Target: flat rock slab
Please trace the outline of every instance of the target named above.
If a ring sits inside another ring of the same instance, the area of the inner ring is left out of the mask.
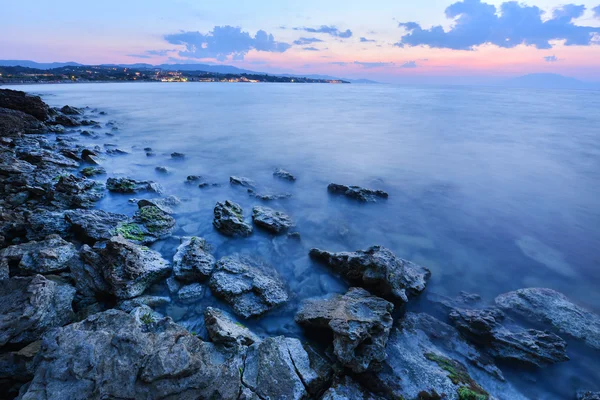
[[[363,202],[376,202],[382,199],[388,199],[388,193],[382,190],[375,190],[364,188],[357,186],[349,186],[338,184],[332,183],[328,185],[328,191],[331,193],[343,195],[346,197]]]
[[[257,206],[253,208],[253,213],[252,217],[253,221],[256,225],[276,234],[281,233],[294,226],[292,219],[286,214],[282,212],[274,210],[267,207]]]

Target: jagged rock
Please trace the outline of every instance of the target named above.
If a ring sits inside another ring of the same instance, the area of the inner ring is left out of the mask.
[[[216,261],[214,257],[208,252],[209,248],[205,240],[197,237],[182,238],[182,244],[178,247],[173,259],[173,271],[174,275],[178,280],[186,282],[203,281],[209,278],[215,267]]]
[[[80,251],[80,257],[83,262],[75,264],[71,268],[71,274],[78,294],[85,298],[93,299],[99,294],[104,295],[111,292],[110,286],[105,279],[103,273],[103,257],[87,245],[83,245]]]
[[[358,200],[362,202],[376,202],[380,199],[388,199],[388,193],[382,190],[373,190],[364,188],[357,186],[349,186],[338,184],[332,183],[328,185],[328,192],[336,194],[341,194],[349,198]]]
[[[82,160],[95,165],[99,165],[101,163],[101,159],[99,155],[96,151],[88,149],[83,149],[81,153],[81,158]]]
[[[68,237],[71,225],[65,220],[65,211],[51,211],[38,208],[29,214],[27,216],[26,236],[28,240],[44,240],[48,235],[57,234],[63,237]]]
[[[34,358],[39,351],[41,345],[41,341],[36,341],[17,351],[0,353],[0,393],[4,393],[5,398],[16,398],[21,386],[32,379],[34,374],[35,368]]]
[[[539,367],[569,360],[566,351],[566,342],[559,337],[551,333],[536,330],[510,329],[503,327],[500,323],[504,318],[503,312],[498,309],[472,310],[456,308],[450,312],[449,318],[461,333],[470,340],[479,345],[485,347],[489,354],[495,358],[522,362],[535,365]]]
[[[330,330],[333,332],[333,341],[334,353],[342,365],[351,369],[358,374],[370,369],[376,369],[379,363],[386,359],[385,348],[393,321],[390,313],[393,309],[393,305],[385,300],[372,295],[362,288],[350,288],[345,295],[336,295],[328,299],[312,299],[305,302],[296,316],[296,322],[306,328],[314,328]]]
[[[243,374],[242,383],[256,394],[261,399],[283,399],[298,400],[312,397],[316,398],[325,390],[331,378],[331,370],[325,361],[314,351],[305,349],[298,339],[280,336],[269,338],[254,344],[248,348]]]
[[[203,298],[206,290],[205,286],[199,283],[193,283],[181,287],[177,293],[177,299],[182,303],[187,304],[196,302]]]
[[[25,149],[27,150],[18,151],[17,154],[18,157],[33,164],[54,164],[61,167],[70,167],[74,168],[79,167],[79,162],[61,155],[60,153],[44,149],[30,150],[32,149]]]
[[[135,193],[144,191],[160,193],[163,192],[159,185],[154,182],[150,181],[138,181],[133,179],[122,177],[124,178],[108,178],[106,185],[108,190],[112,192],[123,193]]]
[[[0,134],[5,137],[15,136],[21,134],[25,134],[38,133],[42,132],[44,128],[44,124],[32,116],[20,111],[0,107]]]
[[[245,318],[262,314],[267,311],[284,303],[288,300],[288,294],[276,271],[249,258],[238,255],[224,257],[217,262],[215,271],[210,280],[209,285],[214,295],[219,297],[231,305],[236,313]]]
[[[164,198],[147,199],[143,199],[136,201],[138,206],[140,208],[151,205],[160,208],[164,212],[168,214],[174,214],[172,207],[178,206],[182,202],[179,198],[173,195],[171,195]]]
[[[577,394],[577,400],[600,400],[600,392],[584,391],[578,391]]]
[[[427,268],[397,257],[389,250],[381,246],[374,246],[364,251],[334,253],[314,248],[310,250],[310,256],[327,264],[345,278],[354,284],[363,286],[374,293],[383,297],[406,302],[412,297],[419,295],[425,288],[431,273]]]
[[[127,215],[113,213],[100,210],[88,210],[78,209],[76,210],[69,210],[64,213],[65,217],[72,229],[80,239],[85,242],[92,243],[109,239],[116,234],[116,228],[128,221]]]
[[[530,321],[549,325],[558,332],[583,341],[587,345],[595,349],[600,349],[600,316],[573,303],[563,294],[551,289],[539,288],[528,288],[502,294],[495,299],[496,305],[507,312],[518,315]]]
[[[296,177],[292,174],[284,169],[279,168],[274,171],[273,176],[274,176],[278,178],[289,181],[295,181]]]
[[[324,394],[321,398],[321,400],[382,400],[384,399],[371,393],[366,390],[351,378],[349,376],[345,376],[340,380],[335,382]]]
[[[26,174],[31,173],[35,170],[35,166],[28,162],[23,160],[18,159],[14,153],[7,151],[0,153],[0,175]],[[2,132],[1,127],[0,128],[0,132]]]
[[[29,277],[15,277],[8,279],[0,280],[0,347],[9,344],[26,344],[38,340],[44,333],[53,328],[62,326],[72,321],[74,315],[71,304],[76,290],[69,285],[59,280],[51,280],[41,275],[36,275]]]
[[[48,124],[53,125],[61,125],[65,127],[76,127],[81,125],[81,124],[76,118],[62,114],[61,114],[54,116],[53,120],[49,121],[48,120]]]
[[[54,192],[50,194],[54,202],[58,202],[62,204],[67,208],[92,208],[94,204],[105,196],[105,188],[103,183],[92,180],[78,177],[71,174],[59,176],[58,182],[54,188]]]
[[[73,244],[64,240],[59,235],[51,235],[41,242],[32,241],[24,244],[11,246],[0,251],[0,269],[7,269],[11,266],[18,271],[19,275],[30,275],[56,273],[69,270],[73,263],[79,262],[79,253]]]
[[[249,189],[247,190],[249,194],[249,195],[264,201],[282,200],[290,198],[292,195],[289,193],[269,194],[259,193],[257,192],[253,189]]]
[[[80,109],[76,107],[72,107],[68,105],[64,105],[60,110],[63,114],[68,115],[82,115],[83,113],[84,112]]]
[[[68,399],[75,400],[100,399],[237,399],[241,389],[241,375],[244,366],[243,353],[204,342],[172,322],[170,318],[155,320],[142,316],[138,318],[118,310],[111,310],[95,314],[80,322],[58,329],[44,339],[39,364],[32,382],[22,393],[21,400],[34,400]]]
[[[209,336],[212,342],[231,346],[238,345],[248,346],[261,340],[251,331],[243,325],[233,319],[230,315],[219,309],[208,306],[204,312],[204,319],[206,328]]]
[[[145,238],[140,242],[150,243],[170,236],[176,224],[176,222],[174,218],[159,208],[153,205],[142,206],[134,215],[133,220],[134,222],[144,227],[146,231],[144,234]]]
[[[102,167],[85,167],[79,172],[85,177],[91,177],[99,175],[103,175],[106,174],[106,170]]]
[[[144,306],[151,308],[161,307],[167,305],[171,303],[171,299],[166,296],[143,295],[130,299],[121,301],[118,303],[116,308],[129,313],[133,311],[136,307],[137,308]]]
[[[32,116],[41,121],[47,121],[49,109],[47,105],[43,102],[39,96],[33,96],[21,91],[6,89],[0,89],[0,107],[23,112]]]
[[[215,207],[214,214],[213,226],[223,234],[229,236],[237,236],[246,237],[250,235],[253,230],[252,226],[244,221],[242,208],[238,204],[228,200],[224,202],[218,202]]]
[[[171,270],[170,264],[162,258],[158,252],[137,245],[119,236],[115,236],[106,242],[104,247],[94,249],[95,257],[90,254],[81,254],[86,263],[101,274],[108,285],[110,293],[120,299],[128,299],[141,295],[149,286],[167,276]]]
[[[230,183],[233,185],[237,185],[250,188],[254,188],[256,185],[254,181],[248,178],[243,177],[231,176],[230,177]]]
[[[265,229],[277,234],[285,231],[294,225],[290,217],[286,214],[266,207],[257,206],[253,208],[252,220],[255,224]]]

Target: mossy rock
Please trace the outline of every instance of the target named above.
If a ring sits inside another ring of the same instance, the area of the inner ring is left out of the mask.
[[[452,382],[454,384],[460,386],[457,391],[460,400],[489,400],[489,394],[476,382],[471,378],[466,368],[459,362],[435,353],[426,353],[425,356],[428,360],[435,362],[440,368],[448,372],[448,377]]]

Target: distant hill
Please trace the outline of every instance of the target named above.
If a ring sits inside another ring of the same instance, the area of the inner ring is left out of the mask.
[[[591,82],[585,82],[574,78],[552,73],[534,73],[510,79],[499,83],[502,86],[527,88],[544,89],[600,89],[600,84]]]
[[[342,79],[351,83],[358,84],[358,83],[363,84],[378,84],[379,82],[374,81],[366,79],[356,79],[340,78],[327,75],[323,75],[315,74],[308,75],[286,74],[280,74],[280,76],[291,77],[302,77],[314,79],[318,79],[335,80]]]
[[[40,63],[32,61],[26,60],[0,60],[0,66],[18,66],[30,68],[41,69],[46,69],[61,68],[67,66],[82,66],[85,64],[81,64],[74,62],[67,62],[63,63],[59,62],[45,63]]]

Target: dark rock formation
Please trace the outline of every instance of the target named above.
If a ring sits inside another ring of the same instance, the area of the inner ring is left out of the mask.
[[[312,299],[305,302],[296,316],[296,321],[301,325],[307,328],[315,328],[331,330],[333,334],[333,341],[334,353],[341,364],[357,373],[361,373],[369,369],[376,369],[386,357],[385,348],[393,321],[390,314],[393,309],[393,305],[383,299],[372,295],[362,288],[350,288],[345,295],[336,295],[329,299]]]
[[[382,400],[384,399],[369,392],[347,375],[342,378],[333,383],[329,389],[324,394],[321,398],[321,400]]]
[[[171,152],[171,157],[175,159],[181,159],[185,158],[185,154],[178,152],[173,152],[172,154]]]
[[[182,243],[177,249],[177,251],[173,258],[173,274],[179,280],[185,282],[194,282],[203,281],[209,278],[215,268],[216,260],[209,252],[209,247],[204,239],[196,237],[182,238]]]
[[[92,243],[99,241],[107,240],[116,235],[116,229],[122,224],[126,223],[129,219],[126,215],[113,213],[100,210],[88,210],[79,209],[75,210],[69,210],[65,212],[65,218],[71,226],[71,228],[81,240],[87,243]]]
[[[137,201],[133,201],[138,203],[137,204],[139,208],[152,205],[157,207],[167,214],[173,214],[175,213],[172,207],[178,206],[181,202],[181,200],[175,196],[171,195],[164,198],[142,199]]]
[[[160,208],[153,205],[142,206],[134,215],[133,218],[133,222],[144,227],[143,239],[138,241],[145,243],[151,243],[157,240],[163,239],[170,236],[176,224],[176,222],[174,218]]]
[[[233,319],[233,317],[219,309],[208,306],[204,312],[204,320],[207,331],[212,342],[229,346],[241,345],[248,346],[260,341],[260,339],[246,327]]]
[[[284,169],[279,168],[274,171],[273,176],[279,178],[283,180],[291,181],[295,181],[296,177],[292,174]]]
[[[256,185],[254,181],[248,178],[243,177],[231,176],[230,179],[230,183],[233,185],[237,185],[250,188],[254,188]]]
[[[103,183],[77,176],[70,174],[60,176],[54,188],[54,191],[48,194],[54,203],[60,203],[61,208],[92,208],[94,204],[105,196],[105,188]]]
[[[120,193],[135,193],[145,191],[159,193],[163,192],[159,185],[154,182],[150,181],[138,181],[133,179],[127,178],[108,178],[106,186],[109,191]]]
[[[209,284],[213,294],[221,298],[232,306],[234,311],[239,315],[245,318],[262,314],[271,309],[285,303],[288,299],[288,294],[276,271],[249,258],[237,255],[224,257],[217,262],[215,271],[210,280]]]
[[[281,233],[293,226],[292,219],[286,214],[267,207],[257,206],[253,208],[252,220],[255,224],[267,230],[277,234]]]
[[[213,226],[223,234],[229,236],[234,236],[246,237],[250,235],[253,230],[252,226],[244,221],[242,208],[238,204],[228,200],[224,202],[218,202],[215,207],[214,214]]]
[[[0,353],[0,396],[8,398],[17,398],[20,386],[28,382],[33,378],[35,367],[34,359],[40,349],[41,341],[36,341],[17,351],[13,351]]]
[[[43,102],[39,96],[33,96],[21,91],[6,89],[0,89],[0,107],[19,111],[31,115],[40,121],[46,121],[49,116],[49,107]]]
[[[384,191],[380,190],[373,190],[364,188],[357,186],[349,186],[338,184],[332,183],[328,185],[328,192],[336,194],[341,194],[349,198],[361,201],[362,202],[376,202],[380,199],[388,199],[388,193]]]
[[[431,275],[430,271],[426,268],[395,256],[391,251],[381,246],[373,246],[365,251],[347,252],[341,252],[335,253],[313,248],[309,253],[311,257],[327,264],[351,283],[361,286],[380,296],[404,302],[408,302],[410,298],[418,295],[425,289],[427,281]]]
[[[3,137],[7,137],[24,134],[40,133],[44,128],[44,124],[31,115],[15,110],[0,107],[0,132]]]
[[[75,115],[75,116],[84,114],[82,113],[84,112],[80,109],[75,107],[68,106],[70,105],[64,105],[59,111],[66,115]]]
[[[86,177],[91,177],[99,175],[103,175],[106,174],[106,170],[102,167],[85,167],[80,171],[83,176]]]

